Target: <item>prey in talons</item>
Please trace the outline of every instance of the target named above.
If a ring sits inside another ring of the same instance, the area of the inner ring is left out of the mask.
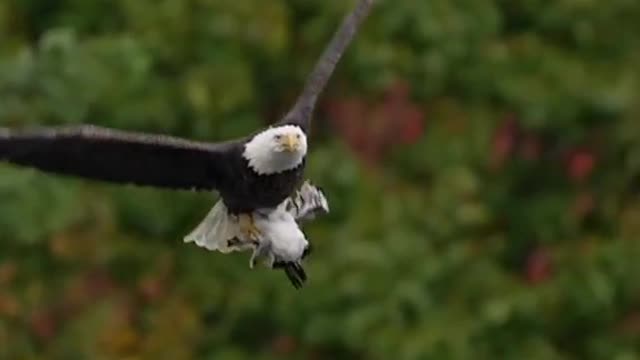
[[[252,224],[256,230],[257,238],[242,229],[241,217],[225,216],[226,209],[222,208],[218,204],[206,219],[190,234],[184,240],[188,242],[194,242],[199,246],[212,250],[217,250],[223,253],[252,250],[249,266],[253,268],[257,262],[261,262],[267,267],[275,269],[283,269],[288,278],[295,288],[301,288],[307,278],[302,262],[311,252],[311,246],[300,226],[301,222],[329,212],[328,202],[322,191],[306,181],[297,192],[274,209],[268,209],[258,210],[251,214]]]
[[[254,219],[253,213],[245,213],[237,215],[237,218],[241,233],[245,238],[256,241],[260,238],[260,231],[256,225]]]

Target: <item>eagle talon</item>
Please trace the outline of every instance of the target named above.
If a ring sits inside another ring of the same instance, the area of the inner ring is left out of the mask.
[[[227,245],[228,247],[232,247],[239,246],[241,243],[240,239],[239,239],[236,237],[233,238],[228,240],[227,241]]]
[[[260,231],[255,224],[254,219],[252,214],[239,214],[238,218],[240,230],[245,237],[253,242],[258,242],[261,236],[261,232]]]

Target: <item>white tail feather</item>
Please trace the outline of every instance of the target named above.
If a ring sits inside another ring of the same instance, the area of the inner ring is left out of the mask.
[[[224,203],[220,200],[215,205],[203,220],[191,233],[184,237],[184,242],[193,242],[197,245],[212,251],[216,250],[224,253],[228,253],[239,249],[238,248],[229,246],[229,240],[235,238],[239,233],[239,227],[237,221],[230,216]]]

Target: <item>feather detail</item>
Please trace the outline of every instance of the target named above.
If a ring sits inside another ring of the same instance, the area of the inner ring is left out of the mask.
[[[284,201],[285,210],[292,214],[297,221],[305,221],[314,219],[318,215],[328,214],[330,210],[328,202],[323,192],[320,188],[313,185],[308,181],[305,181],[299,190],[295,194],[295,195]]]
[[[218,251],[225,253],[244,250],[244,248],[233,244],[232,239],[237,238],[240,232],[237,220],[231,217],[223,201],[219,200],[197,227],[183,239],[185,243],[193,242],[200,247],[213,251]]]

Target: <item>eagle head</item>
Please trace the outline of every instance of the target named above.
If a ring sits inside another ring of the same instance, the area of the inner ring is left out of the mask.
[[[243,155],[248,162],[250,167],[257,173],[261,175],[266,175],[278,173],[295,168],[301,164],[307,152],[307,139],[305,134],[299,126],[293,125],[283,125],[285,126],[271,127],[259,133],[246,143]]]

